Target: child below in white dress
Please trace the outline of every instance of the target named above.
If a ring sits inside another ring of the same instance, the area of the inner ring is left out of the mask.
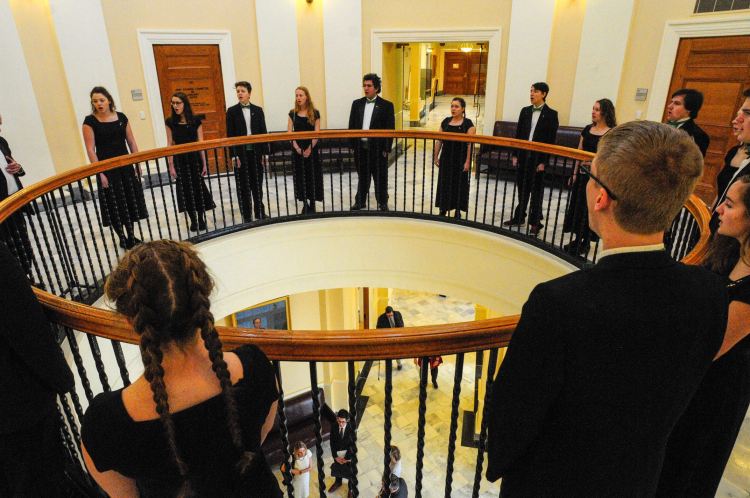
[[[291,471],[293,478],[292,484],[295,496],[299,498],[308,498],[310,494],[309,488],[311,464],[312,460],[312,452],[307,448],[305,443],[301,441],[297,441],[294,445],[294,465]]]

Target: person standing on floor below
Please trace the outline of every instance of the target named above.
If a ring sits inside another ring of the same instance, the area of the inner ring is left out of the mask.
[[[590,248],[590,242],[597,237],[591,232],[588,221],[588,212],[586,204],[586,187],[589,180],[588,176],[583,173],[577,163],[569,180],[570,190],[570,200],[566,210],[563,227],[563,232],[569,232],[573,234],[570,242],[563,246],[563,250],[574,255],[586,256]],[[600,99],[594,103],[592,110],[592,124],[586,126],[581,133],[578,148],[589,152],[596,153],[599,139],[611,129],[617,126],[614,105],[609,99]],[[590,168],[590,161],[582,164]]]
[[[331,466],[331,475],[335,480],[328,490],[329,494],[335,492],[342,484],[343,479],[351,479],[353,475],[353,471],[351,463],[352,455],[350,448],[352,444],[353,430],[349,423],[350,417],[348,410],[341,409],[337,412],[336,417],[337,427],[332,428],[330,436],[330,446],[334,461]]]
[[[316,212],[316,201],[323,201],[323,178],[321,161],[317,145],[318,139],[306,140],[292,140],[292,146],[293,152],[292,156],[294,168],[293,175],[294,192],[296,200],[303,202],[302,214]],[[320,114],[316,109],[306,87],[300,86],[295,89],[295,107],[289,111],[287,132],[307,132],[320,130]]]
[[[502,479],[501,496],[654,496],[669,434],[687,405],[720,348],[727,323],[727,291],[721,278],[706,269],[674,262],[664,249],[663,234],[688,198],[702,174],[703,162],[700,151],[691,138],[668,125],[636,120],[614,128],[601,139],[589,175],[586,195],[591,228],[601,237],[603,249],[595,266],[538,285],[530,294],[493,386],[488,417],[488,480]]]
[[[516,183],[518,194],[518,203],[510,220],[503,222],[503,226],[510,227],[523,225],[527,215],[527,204],[529,208],[529,233],[535,237],[544,226],[541,222],[542,216],[543,183],[545,167],[549,159],[549,155],[525,150],[517,150],[511,156],[511,162],[516,171]],[[546,104],[546,99],[549,92],[549,86],[543,82],[537,82],[532,85],[530,91],[530,99],[531,105],[523,108],[520,113],[517,125],[515,138],[530,141],[554,144],[559,123],[557,112]]]
[[[189,230],[193,232],[207,229],[206,217],[205,212],[215,208],[215,204],[203,178],[207,175],[207,167],[205,151],[168,156],[169,170],[170,176],[176,180],[177,186],[177,199],[179,212],[187,212],[190,222]],[[202,117],[193,115],[191,104],[186,94],[178,91],[171,98],[172,115],[166,119],[167,140],[169,146],[199,141],[203,141]]]
[[[436,142],[433,154],[434,163],[439,169],[435,206],[439,208],[441,216],[445,216],[449,210],[456,210],[454,215],[457,219],[461,217],[460,211],[468,212],[469,183],[472,149],[469,143],[445,140]],[[476,129],[473,122],[465,114],[466,101],[459,96],[451,100],[451,116],[444,119],[441,124],[441,132],[453,133],[476,134]]]
[[[125,165],[97,174],[97,187],[103,225],[112,227],[118,238],[120,248],[129,249],[141,242],[134,234],[134,223],[148,216],[143,190],[140,179],[141,174],[140,165]],[[94,87],[90,93],[92,113],[85,118],[82,129],[87,154],[91,163],[103,160],[138,152],[138,148],[130,125],[126,115],[117,111],[111,94],[103,87]]]
[[[427,358],[430,371],[431,379],[434,390],[435,389],[439,388],[437,380],[438,380],[439,367],[443,362],[442,356],[431,356]],[[414,362],[421,370],[423,358],[414,358]]]
[[[394,310],[391,306],[386,306],[385,312],[378,317],[376,325],[376,328],[403,328],[404,326],[402,315],[399,311]],[[402,370],[402,364],[401,359],[397,359],[397,369]]]
[[[367,206],[371,179],[375,181],[375,194],[379,211],[388,211],[388,157],[392,149],[393,138],[354,139],[354,159],[357,166],[358,176],[358,185],[354,203],[350,210],[361,210]],[[353,101],[349,118],[349,130],[395,130],[395,117],[393,104],[379,96],[381,89],[381,79],[374,72],[363,75],[363,85],[364,97]]]
[[[252,221],[253,213],[257,221],[268,217],[263,202],[263,190],[264,168],[268,163],[269,147],[267,143],[258,143],[231,147],[232,161],[239,205],[242,218],[244,223]],[[228,108],[226,112],[226,127],[227,137],[231,137],[267,134],[265,119],[263,109],[250,103],[252,88],[251,84],[246,81],[235,82],[235,87],[238,103]]]
[[[667,107],[667,124],[679,129],[691,136],[701,151],[704,158],[710,143],[710,138],[694,121],[697,117],[702,106],[704,98],[702,93],[693,89],[684,88],[678,90],[672,94],[671,99]]]

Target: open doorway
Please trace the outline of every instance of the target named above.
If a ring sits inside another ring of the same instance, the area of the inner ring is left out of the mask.
[[[397,129],[407,129],[438,130],[443,119],[450,115],[450,102],[454,97],[461,96],[467,103],[466,114],[481,131],[483,127],[487,78],[488,42],[419,42],[405,43],[393,42],[383,43],[383,96],[394,102]]]

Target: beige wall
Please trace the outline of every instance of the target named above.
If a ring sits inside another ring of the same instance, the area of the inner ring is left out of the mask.
[[[550,106],[558,111],[560,124],[566,126],[569,122],[571,101],[572,101],[579,50],[586,7],[586,0],[572,1],[563,1],[557,0],[554,12],[547,81],[550,87],[550,94],[548,100]],[[600,97],[592,95],[592,102]]]
[[[143,0],[102,0],[102,4],[118,86],[124,101],[118,103],[119,108],[128,115],[140,150],[155,147],[152,119],[162,120],[162,116],[151,117],[149,109],[146,86],[137,37],[137,29],[204,30],[228,30],[231,34],[236,78],[249,81],[253,84],[252,101],[261,105],[263,101],[260,74],[260,68],[254,0],[222,0],[220,6],[208,7],[205,0],[183,0],[178,3]],[[144,100],[135,102],[130,99],[130,90],[136,88],[144,90]],[[145,113],[146,120],[137,119],[140,112]]]
[[[469,28],[500,28],[502,32],[499,79],[498,84],[497,116],[502,115],[502,106],[504,91],[504,80],[512,0],[454,0],[437,2],[433,0],[412,0],[407,2],[400,0],[362,0],[362,19],[363,71],[367,72],[371,66],[371,35],[373,29],[449,29],[459,30]],[[470,18],[459,14],[464,12],[471,12]]]
[[[56,171],[60,172],[83,165],[86,161],[81,144],[80,131],[83,116],[78,119],[74,112],[48,1],[11,0],[10,5],[18,31],[32,83],[41,114],[46,137]],[[21,160],[24,151],[15,151],[15,155]]]
[[[649,95],[654,91],[651,87],[655,73],[658,55],[666,21],[698,17],[706,17],[706,15],[693,15],[694,0],[661,0],[657,2],[649,0],[636,0],[624,65],[617,101],[617,114],[618,122],[624,122],[636,119],[637,111],[641,111],[644,119],[647,114],[648,101],[639,102],[635,101],[635,93],[637,88],[649,88]],[[747,16],[747,11],[743,11],[735,16]]]
[[[325,62],[323,42],[323,2],[314,2],[309,4],[304,0],[296,0],[297,25],[298,33],[300,80],[302,85],[308,87],[316,107],[321,113],[321,128],[325,128],[327,123],[326,116],[325,71],[324,72]],[[292,104],[292,100],[290,96],[290,109]]]

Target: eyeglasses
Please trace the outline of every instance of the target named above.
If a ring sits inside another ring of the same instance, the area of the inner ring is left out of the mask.
[[[618,200],[618,197],[598,178],[592,174],[590,168],[584,165],[580,165],[580,169],[583,173],[583,174],[587,175],[603,188],[607,193],[612,200]]]

